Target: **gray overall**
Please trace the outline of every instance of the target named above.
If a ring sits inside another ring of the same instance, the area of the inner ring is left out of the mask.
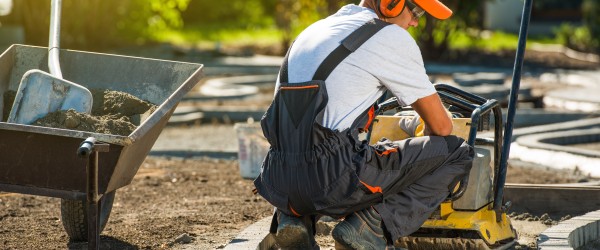
[[[263,132],[271,146],[259,176],[254,182],[257,192],[280,211],[288,215],[305,216],[327,215],[336,218],[373,206],[382,217],[388,236],[394,240],[401,236],[406,236],[417,230],[428,217],[449,195],[450,189],[470,171],[473,154],[472,148],[461,139],[454,136],[441,137],[433,136],[419,137],[393,142],[384,139],[375,145],[368,145],[367,141],[358,139],[359,133],[368,131],[378,107],[376,103],[355,120],[351,127],[342,131],[332,130],[321,125],[324,111],[328,101],[325,79],[341,61],[389,23],[375,19],[368,22],[345,38],[338,47],[322,62],[311,81],[299,83],[289,83],[287,73],[288,52],[280,71],[280,86],[271,105],[261,121]],[[277,222],[275,216],[270,232],[275,232]]]

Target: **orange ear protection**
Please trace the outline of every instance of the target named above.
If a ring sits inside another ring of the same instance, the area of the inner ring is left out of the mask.
[[[392,18],[398,16],[404,9],[406,4],[406,0],[377,0],[378,4],[378,8],[381,15],[388,18]]]

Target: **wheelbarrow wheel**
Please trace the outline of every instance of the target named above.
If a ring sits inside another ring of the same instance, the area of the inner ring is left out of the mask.
[[[71,241],[87,241],[88,236],[87,205],[85,200],[79,200],[61,199],[61,215],[63,226],[69,236]],[[111,192],[103,195],[99,202],[100,207],[99,218],[100,227],[99,230],[100,234],[106,226],[110,213],[111,212],[116,191]]]

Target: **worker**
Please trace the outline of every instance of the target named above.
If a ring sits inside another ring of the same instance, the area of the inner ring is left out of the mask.
[[[442,201],[448,198],[451,191],[462,178],[468,175],[473,160],[473,150],[464,140],[452,135],[452,122],[425,70],[420,50],[406,29],[418,25],[419,17],[425,13],[439,19],[449,18],[453,12],[437,0],[363,0],[357,5],[351,4],[344,6],[336,13],[311,25],[301,32],[288,51],[280,70],[273,101],[261,121],[263,132],[271,146],[262,166],[260,175],[254,182],[257,192],[277,208],[270,229],[280,247],[291,249],[319,248],[314,239],[316,221],[323,215],[343,219],[331,232],[337,244],[352,249],[384,249],[394,243],[398,238],[415,232]],[[371,146],[359,135],[368,131],[376,114],[377,102],[387,90],[396,97],[400,105],[412,107],[418,115],[414,122],[406,123],[414,128],[421,123],[425,125],[425,135],[395,142],[384,139]]]

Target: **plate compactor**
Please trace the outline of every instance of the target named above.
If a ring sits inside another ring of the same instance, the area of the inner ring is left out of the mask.
[[[412,250],[419,249],[508,249],[517,242],[517,234],[506,214],[511,204],[503,200],[503,190],[505,182],[508,156],[511,141],[513,124],[519,87],[528,27],[531,12],[532,0],[526,0],[523,9],[517,50],[513,72],[511,89],[508,105],[507,121],[503,124],[500,103],[496,100],[489,100],[466,92],[447,84],[436,84],[435,86],[443,102],[453,116],[453,134],[462,138],[475,148],[475,156],[470,174],[459,183],[452,193],[429,218],[418,231],[395,242],[395,246]],[[382,137],[392,140],[400,140],[408,137],[407,133],[398,126],[400,119],[410,118],[411,111],[407,111],[400,107],[394,97],[380,104],[379,114],[375,119],[367,139],[373,144]],[[477,132],[491,129],[493,126],[494,138],[477,138]],[[384,115],[394,111],[396,115]]]
[[[502,119],[499,102],[495,100],[488,100],[468,93],[449,85],[441,84],[434,85],[441,98],[453,115],[453,134],[464,139],[475,148],[475,156],[472,168],[468,177],[461,181],[452,194],[430,217],[418,231],[409,236],[400,238],[394,245],[412,250],[419,249],[501,249],[505,246],[513,245],[517,237],[506,214],[507,204],[501,204],[499,211],[494,208],[494,191],[503,188],[495,177],[499,171],[502,140]],[[370,143],[374,143],[380,138],[384,137],[393,141],[405,139],[409,137],[407,133],[398,126],[401,119],[413,119],[414,112],[405,108],[397,107],[397,100],[393,97],[380,105],[380,110],[387,111],[395,109],[398,113],[394,115],[378,115],[373,122],[373,126],[369,137]],[[492,125],[494,129],[494,138],[485,139],[476,137],[478,131],[489,129]]]

